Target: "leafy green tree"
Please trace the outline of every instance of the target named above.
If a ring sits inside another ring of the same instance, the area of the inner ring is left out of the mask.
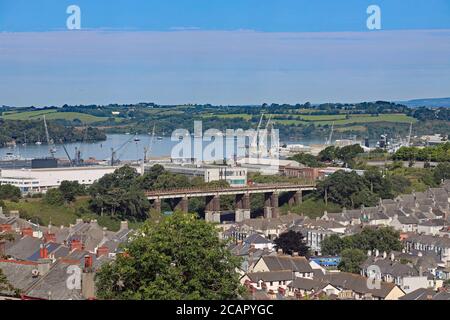
[[[352,146],[347,146],[340,148],[336,149],[336,154],[337,158],[343,161],[345,165],[349,166],[351,167],[354,163],[354,158],[358,155],[362,153],[364,153],[364,149],[359,145],[350,145]]]
[[[394,229],[390,227],[383,227],[378,229],[368,228],[364,228],[362,232],[357,234],[353,236],[353,242],[356,248],[360,249],[364,251],[372,250],[377,249],[382,252],[398,251],[402,251],[402,244],[400,240],[400,233]]]
[[[140,221],[147,219],[150,208],[150,204],[143,191],[135,187],[130,187],[128,190],[119,188],[108,190],[105,193],[93,195],[89,202],[90,209],[96,213],[102,216],[106,214],[114,218],[121,219],[126,219]]]
[[[450,179],[450,162],[446,162],[438,164],[434,170],[434,178],[437,183],[441,183],[442,180]]]
[[[310,154],[303,153],[299,153],[289,158],[289,160],[297,161],[297,162],[309,167],[323,167],[323,165],[322,163],[318,161],[316,157]]]
[[[6,276],[4,275],[2,270],[0,268],[0,293],[8,293],[15,292],[14,288],[13,287],[9,282]]]
[[[338,148],[334,146],[330,146],[326,148],[319,153],[318,158],[321,161],[327,162],[334,161],[337,157],[337,152]]]
[[[401,251],[403,247],[400,238],[400,233],[391,227],[384,227],[376,229],[366,227],[359,233],[354,235],[342,237],[342,238],[336,235],[332,235],[324,239],[321,244],[322,253],[326,255],[340,255],[344,250],[351,249],[358,249],[365,252],[377,249],[382,252],[386,251],[388,253],[392,251]]]
[[[169,189],[186,188],[191,187],[192,185],[189,180],[185,175],[181,175],[173,174],[169,172],[164,172],[163,174],[159,175],[154,184],[153,187],[154,190],[162,190]]]
[[[304,256],[309,257],[309,247],[307,246],[302,233],[290,230],[288,232],[281,234],[278,238],[274,240],[277,250],[280,249],[285,253],[291,255],[294,253],[298,253],[300,256]]]
[[[329,255],[333,256],[338,255],[343,251],[345,244],[343,239],[337,235],[334,234],[330,236],[325,238],[321,243],[321,251],[323,255]]]
[[[151,167],[149,171],[144,174],[143,176],[138,178],[138,183],[142,189],[146,190],[150,190],[154,189],[154,186],[159,176],[166,172],[163,166],[159,165],[154,165],[156,166]]]
[[[76,181],[62,181],[60,186],[59,187],[60,192],[62,193],[63,197],[66,202],[73,202],[76,198],[78,196],[82,196],[85,192],[85,188]]]
[[[44,202],[45,202],[50,205],[56,206],[60,206],[64,204],[65,200],[62,192],[58,189],[52,189],[48,190],[44,197]]]
[[[347,272],[359,274],[360,272],[360,267],[362,264],[367,258],[366,254],[362,250],[358,249],[346,249],[342,251],[341,256],[341,261],[338,267],[339,270],[343,272]]]
[[[240,264],[240,259],[232,255],[224,242],[220,240],[217,229],[214,225],[198,219],[193,215],[176,212],[173,216],[162,219],[159,223],[146,222],[125,247],[125,254],[119,255],[114,262],[103,265],[96,277],[97,292],[99,299],[137,300],[201,300],[205,299],[218,300],[237,299],[243,291],[239,281],[239,276],[236,270]]]
[[[411,182],[405,177],[401,175],[392,175],[387,179],[389,179],[392,186],[392,190],[395,196],[406,193],[409,187],[410,189],[411,185]]]
[[[19,199],[21,198],[21,192],[19,188],[15,186],[7,184],[3,185],[0,185],[0,200],[4,200]]]
[[[358,208],[362,205],[371,206],[376,202],[376,195],[368,188],[366,180],[355,172],[346,172],[342,170],[333,174],[324,180],[319,182],[317,186],[316,196],[327,201],[331,201],[344,207],[351,208]]]

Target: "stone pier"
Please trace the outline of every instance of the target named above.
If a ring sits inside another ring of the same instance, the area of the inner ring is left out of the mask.
[[[161,200],[159,199],[157,199],[153,201],[153,211],[154,209],[157,213],[161,213]]]
[[[221,221],[220,199],[220,197],[218,196],[209,196],[211,197],[206,197],[205,216],[205,220],[208,222],[213,222],[220,223]]]
[[[272,207],[271,205],[272,193],[265,193],[264,196],[264,217],[267,218],[272,218]]]
[[[189,207],[189,199],[186,197],[182,197],[184,198],[179,198],[178,201],[177,206],[176,204],[175,210],[179,210],[183,212],[184,213],[188,213]]]
[[[302,192],[300,191],[296,191],[298,192],[293,192],[289,193],[289,198],[288,203],[290,207],[296,206],[302,204]]]
[[[236,194],[235,205],[235,221],[237,222],[241,222],[244,220],[250,219],[251,217],[250,199],[250,195],[248,194],[238,194],[237,196]]]

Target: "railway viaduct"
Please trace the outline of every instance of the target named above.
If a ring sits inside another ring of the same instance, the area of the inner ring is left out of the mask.
[[[161,211],[161,202],[165,200],[175,200],[177,209],[187,213],[188,209],[189,199],[194,198],[205,198],[205,220],[212,222],[220,222],[220,196],[235,196],[235,201],[236,223],[250,218],[250,198],[252,194],[264,194],[264,216],[267,218],[275,218],[279,216],[279,195],[286,192],[289,196],[289,205],[297,205],[302,203],[303,192],[315,190],[315,184],[282,184],[276,185],[260,184],[250,186],[234,188],[202,188],[150,191],[146,192],[146,196],[152,202],[154,210]]]

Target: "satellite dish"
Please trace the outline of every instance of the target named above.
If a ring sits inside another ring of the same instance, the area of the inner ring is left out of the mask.
[[[39,270],[35,269],[34,268],[31,272],[33,277],[35,277],[39,276],[40,272],[39,274]]]

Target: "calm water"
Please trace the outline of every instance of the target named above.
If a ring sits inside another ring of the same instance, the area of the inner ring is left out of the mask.
[[[112,134],[107,136],[107,141],[91,143],[74,143],[66,144],[66,148],[70,156],[74,157],[76,148],[80,149],[82,154],[82,158],[87,158],[92,157],[98,160],[103,160],[110,159],[111,155],[111,148],[118,150],[115,156],[122,160],[133,160],[142,159],[144,154],[144,148],[149,148],[151,151],[148,156],[150,157],[163,157],[170,156],[173,148],[181,142],[177,141],[172,141],[170,137],[163,137],[163,140],[158,140],[150,135],[138,135],[137,138],[141,141],[134,141],[135,136],[122,134]],[[9,153],[26,158],[36,158],[49,156],[48,146],[44,144],[40,145],[30,144],[25,146],[18,145],[14,148],[0,148],[0,158],[4,157]],[[304,141],[287,141],[282,143],[311,145],[309,144],[323,143],[322,139],[312,139]],[[56,145],[57,150],[55,156],[58,158],[67,158],[62,145]],[[204,144],[206,146],[209,142]]]

